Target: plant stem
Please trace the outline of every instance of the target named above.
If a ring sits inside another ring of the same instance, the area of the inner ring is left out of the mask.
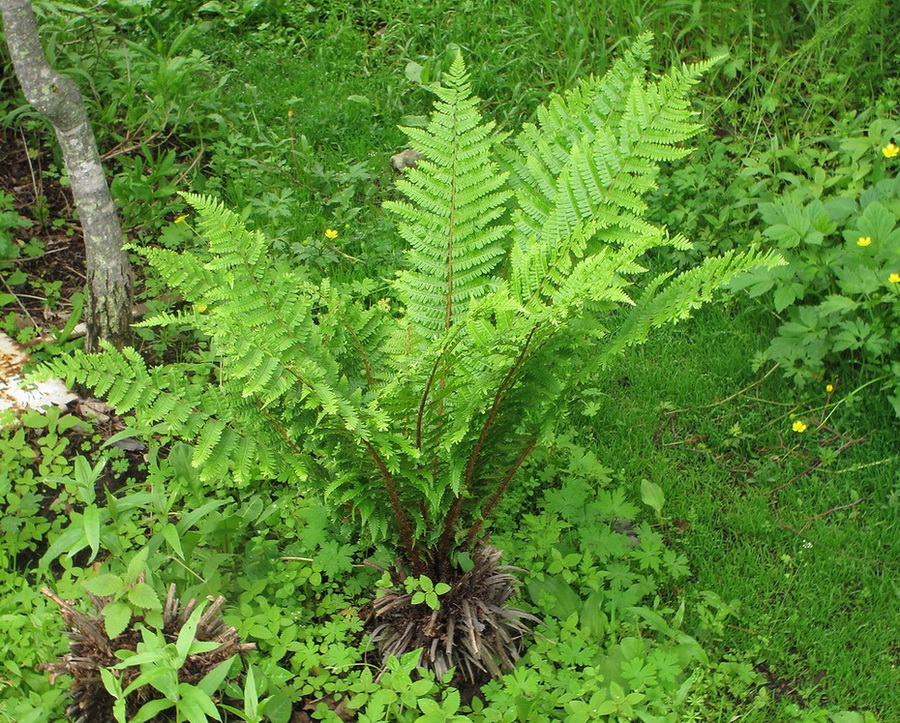
[[[537,437],[532,437],[506,474],[503,480],[485,507],[480,519],[474,523],[470,529],[462,546],[463,549],[470,548],[483,525],[490,517],[494,509],[503,496],[513,478],[521,466],[531,454],[537,443]]]
[[[529,332],[517,358],[508,371],[498,388],[493,400],[491,408],[483,424],[479,437],[474,446],[468,460],[464,477],[460,487],[460,492],[453,502],[445,520],[444,527],[438,543],[436,559],[438,565],[444,565],[453,536],[454,529],[462,510],[465,494],[471,484],[479,457],[488,435],[499,413],[500,408],[506,394],[516,381],[516,374],[522,364],[533,337],[539,326],[535,325]]]
[[[409,521],[403,508],[398,494],[396,482],[376,450],[366,439],[362,441],[372,458],[383,479],[400,533],[402,544],[414,573],[418,575],[424,574],[424,566],[417,550]]]

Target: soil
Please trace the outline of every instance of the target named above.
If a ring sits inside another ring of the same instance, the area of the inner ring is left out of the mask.
[[[62,185],[53,170],[55,166],[51,142],[46,132],[24,131],[19,128],[0,129],[0,190],[11,196],[15,212],[33,223],[30,227],[11,229],[17,243],[22,246],[34,240],[43,248],[41,254],[30,259],[24,253],[17,259],[0,265],[0,292],[14,293],[19,301],[2,310],[15,312],[17,326],[34,326],[43,331],[52,326],[59,326],[59,317],[69,309],[72,295],[81,290],[85,279],[83,235],[77,219],[70,189]],[[9,281],[16,281],[17,271],[23,272],[28,278],[13,286]]]

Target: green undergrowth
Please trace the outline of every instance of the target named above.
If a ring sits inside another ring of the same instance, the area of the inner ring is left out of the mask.
[[[693,326],[679,329],[627,357],[620,366],[621,384],[613,404],[606,405],[592,417],[600,460],[622,466],[622,473],[629,479],[649,479],[665,489],[669,536],[691,562],[693,575],[685,589],[711,589],[738,611],[714,646],[721,651],[740,651],[768,681],[773,696],[794,705],[825,704],[872,709],[891,721],[900,711],[897,700],[887,692],[896,684],[896,577],[900,558],[892,542],[898,534],[898,490],[896,421],[878,399],[852,401],[855,381],[851,372],[845,378],[824,380],[800,400],[783,379],[747,373],[746,355],[769,322],[755,311],[704,309]],[[794,430],[796,420],[808,425],[802,433]]]

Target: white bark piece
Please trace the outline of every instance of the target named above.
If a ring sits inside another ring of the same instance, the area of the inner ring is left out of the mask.
[[[0,331],[0,414],[8,410],[18,414],[29,409],[41,410],[50,406],[65,408],[68,403],[76,399],[77,395],[70,391],[60,379],[52,379],[24,386],[22,370],[28,359],[28,355],[21,346],[4,333]]]

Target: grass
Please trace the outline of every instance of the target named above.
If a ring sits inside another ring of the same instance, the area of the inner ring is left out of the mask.
[[[695,321],[667,333],[624,358],[614,375],[627,375],[629,383],[594,421],[601,461],[610,466],[624,467],[626,479],[647,478],[661,485],[667,495],[666,515],[688,522],[686,530],[672,534],[691,562],[694,575],[686,594],[709,590],[739,605],[740,618],[717,644],[720,650],[743,651],[770,679],[779,695],[808,702],[873,709],[890,721],[900,716],[900,701],[887,692],[896,687],[898,656],[896,633],[898,623],[896,579],[900,557],[894,544],[898,531],[896,420],[876,404],[832,423],[844,437],[820,449],[833,433],[792,432],[789,411],[810,420],[807,404],[792,402],[797,393],[774,374],[764,379],[750,371],[746,355],[769,320],[749,309],[733,313],[726,308],[703,309]],[[806,474],[816,459],[848,440],[862,438],[822,467]],[[843,379],[833,401],[852,384]],[[824,402],[825,390],[810,393]]]

